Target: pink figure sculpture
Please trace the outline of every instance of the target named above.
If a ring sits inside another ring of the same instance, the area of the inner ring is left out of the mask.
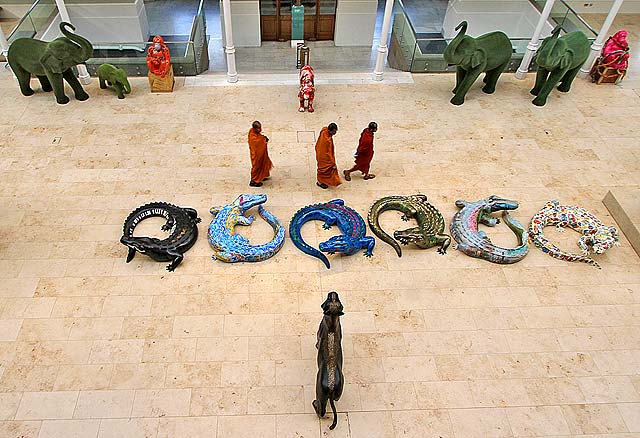
[[[625,30],[620,30],[608,39],[602,51],[601,65],[605,64],[609,67],[622,71],[626,71],[628,67],[629,50],[629,46],[626,39],[628,32]]]
[[[305,112],[305,99],[307,102],[307,108],[310,113],[314,112],[313,105],[314,96],[315,92],[314,81],[314,74],[313,69],[308,65],[306,65],[300,69],[299,80],[300,78],[300,86],[298,96],[300,103],[299,112]]]

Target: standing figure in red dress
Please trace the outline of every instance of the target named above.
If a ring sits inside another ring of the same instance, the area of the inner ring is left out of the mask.
[[[300,112],[304,112],[305,108],[305,99],[307,102],[307,107],[309,112],[314,112],[313,104],[315,91],[314,82],[314,74],[313,69],[308,65],[306,65],[300,69],[299,78],[300,82],[300,86],[298,96],[300,104],[299,109]]]
[[[374,154],[373,145],[374,134],[377,130],[377,122],[370,122],[367,128],[364,129],[361,134],[358,147],[355,154],[355,164],[351,169],[342,171],[346,181],[351,181],[350,173],[357,170],[361,171],[365,180],[374,179],[375,175],[369,173],[370,165]]]

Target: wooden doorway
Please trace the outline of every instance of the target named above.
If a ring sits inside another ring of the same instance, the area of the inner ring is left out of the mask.
[[[333,40],[334,34],[335,16],[337,0],[302,0],[301,3],[305,8],[304,31],[304,36],[305,40],[313,41],[320,40]],[[260,0],[261,24],[261,35],[262,41],[287,41],[291,39],[291,12],[292,0]]]

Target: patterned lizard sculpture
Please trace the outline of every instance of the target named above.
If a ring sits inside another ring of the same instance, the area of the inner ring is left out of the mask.
[[[472,257],[481,258],[499,264],[512,264],[521,260],[528,254],[527,231],[517,220],[508,214],[508,210],[514,210],[518,208],[518,202],[492,195],[487,198],[473,202],[458,200],[455,204],[460,209],[454,216],[450,226],[451,235],[458,243],[453,247]],[[518,238],[518,248],[504,248],[494,245],[486,234],[478,229],[479,223],[492,227],[499,223],[500,219],[490,216],[490,214],[497,211],[503,211],[502,216],[505,222]]]
[[[444,255],[451,242],[450,236],[444,234],[445,224],[444,219],[439,211],[432,205],[427,202],[427,196],[422,194],[407,196],[390,196],[379,199],[372,204],[368,214],[369,227],[376,236],[393,247],[400,258],[402,254],[401,248],[397,241],[405,245],[413,243],[420,248],[424,249],[439,245],[438,252]],[[407,221],[412,218],[418,222],[418,227],[395,231],[393,239],[379,226],[379,216],[383,211],[396,210],[403,213],[402,220]]]
[[[374,237],[365,236],[366,226],[361,216],[354,210],[344,205],[344,200],[336,199],[325,203],[320,203],[307,206],[297,211],[291,219],[289,230],[290,236],[294,244],[305,253],[318,258],[330,269],[330,264],[327,258],[322,252],[332,254],[339,252],[345,255],[352,255],[364,248],[364,255],[371,258],[375,243]],[[329,229],[333,224],[337,226],[343,234],[331,237],[328,241],[319,243],[319,251],[309,245],[302,239],[300,230],[305,223],[312,220],[324,220],[323,229]]]
[[[233,202],[222,207],[211,208],[210,212],[214,217],[208,228],[208,239],[214,251],[213,259],[231,263],[236,262],[253,262],[266,260],[274,255],[283,247],[285,231],[282,222],[261,206],[267,199],[266,194],[241,194]],[[249,226],[255,220],[254,216],[244,216],[245,212],[258,205],[258,214],[273,227],[274,237],[270,242],[260,245],[251,245],[248,239],[234,232],[235,225],[242,225]]]

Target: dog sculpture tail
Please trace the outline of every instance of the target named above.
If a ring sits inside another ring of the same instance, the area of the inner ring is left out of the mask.
[[[333,421],[331,425],[329,427],[330,430],[332,430],[336,427],[337,423],[337,413],[333,398],[334,397],[330,397],[329,400],[333,413]]]

